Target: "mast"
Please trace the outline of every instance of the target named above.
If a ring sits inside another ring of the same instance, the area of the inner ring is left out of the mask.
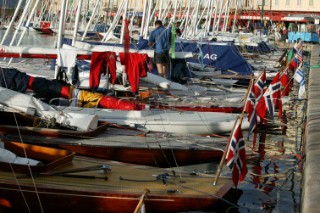
[[[76,15],[75,26],[73,34],[72,43],[72,45],[73,47],[77,38],[77,34],[79,26],[80,16],[81,13],[83,0],[79,0],[78,5],[78,9]]]
[[[170,13],[170,9],[172,6],[173,3],[174,2],[170,1],[166,4],[166,8],[164,9],[164,13],[161,15],[163,16],[157,19],[162,20],[163,23],[165,19],[168,13],[169,14]]]
[[[178,0],[175,0],[174,7],[174,11],[173,20],[174,24],[176,21],[176,17],[178,4]]]
[[[153,2],[153,0],[148,0],[150,4],[149,4],[147,17],[146,21],[146,25],[144,27],[144,31],[143,38],[146,39],[148,34],[148,30],[150,22],[150,18]]]
[[[197,25],[201,24],[201,20],[202,20],[207,9],[207,14],[209,11],[209,6],[210,2],[209,0],[204,8],[203,8],[199,18],[198,19],[200,20],[198,20],[196,25],[199,26]],[[204,20],[206,20],[204,24],[203,22],[203,25],[208,24],[207,18]],[[206,26],[205,29],[204,28],[203,30],[201,25],[201,29],[205,34],[205,32]],[[200,9],[201,11],[201,7],[200,5]],[[201,31],[200,32],[201,34]]]
[[[121,13],[123,9],[125,2],[125,0],[123,0],[118,8],[116,15],[115,14],[114,19],[112,23],[108,29],[102,40],[102,41],[106,42],[108,38],[110,34],[111,35],[115,28],[120,18]]]
[[[62,46],[62,41],[64,29],[65,15],[67,13],[65,13],[67,5],[67,0],[62,0],[61,5],[60,19],[59,23],[59,27],[57,41],[57,47],[59,50]]]
[[[229,14],[230,10],[230,0],[228,0],[225,6],[225,10],[224,15],[225,16],[224,21],[224,26],[223,31],[225,32],[227,31],[227,27],[230,13]]]
[[[186,37],[188,26],[189,19],[190,9],[191,0],[188,0],[187,10],[185,19],[184,28],[183,36]]]
[[[192,17],[194,21],[194,26],[193,27],[194,29],[192,33],[192,36],[195,36],[195,32],[197,31],[197,23],[199,11],[200,0],[198,0],[197,3],[196,8],[196,12],[195,17]]]
[[[68,18],[68,14],[69,4],[69,0],[66,0],[65,16],[64,21],[63,28],[63,32],[65,30],[66,22]]]
[[[215,0],[214,3],[214,9],[215,7],[214,12],[214,17],[212,27],[212,34],[213,36],[215,29],[216,31],[217,21],[217,15],[218,7],[217,9],[218,5],[217,0]]]
[[[234,33],[236,23],[236,19],[238,7],[238,2],[239,1],[235,0],[235,10],[233,22],[232,33]]]
[[[207,15],[207,26],[205,30],[205,35],[207,35],[209,33],[211,24],[212,22],[213,5],[212,1],[209,1],[209,9]]]
[[[160,0],[159,9],[158,16],[158,20],[160,18],[162,14],[161,15],[162,11],[163,0]]]
[[[16,18],[22,4],[22,1],[24,0],[19,0],[18,4],[16,8],[12,18],[8,27],[7,30],[6,30],[1,42],[0,45],[3,45],[5,40],[9,33],[9,32],[12,28],[14,21]],[[29,6],[29,2],[32,0],[28,0],[26,5],[25,8],[26,8],[28,4]]]
[[[20,38],[16,46],[19,46],[21,43],[24,36],[27,31],[27,29],[30,24],[32,18],[35,13],[35,12],[40,1],[41,0],[36,0],[36,1],[33,8],[32,9],[30,14],[26,23],[26,25],[23,30],[22,35],[21,33]]]
[[[28,9],[33,1],[34,0],[28,0],[28,1],[19,20],[19,22],[13,36],[11,41],[9,45],[10,46],[12,46],[15,40],[20,28],[28,13]]]
[[[89,22],[88,22],[84,32],[82,36],[81,41],[83,41],[91,24],[93,20],[95,15],[100,2],[100,0],[97,0],[96,4],[95,5],[94,9],[89,20]]]
[[[35,12],[39,2],[41,1],[39,0],[37,0],[30,14],[26,23],[26,25],[23,30],[22,35],[21,33],[20,38],[17,43],[16,46],[19,46],[21,43],[24,36],[27,31],[27,29]],[[17,30],[18,32],[22,24],[21,20],[25,20],[25,18],[23,17],[26,17],[27,13],[25,13],[21,18],[17,28],[15,32],[16,34]],[[11,47],[15,39],[15,36],[10,44]],[[8,65],[11,64],[12,60],[12,58],[11,58],[8,63]],[[27,5],[29,6],[25,8],[25,11],[29,9],[27,8],[31,5]]]
[[[60,19],[59,24],[59,28],[57,40],[57,49],[59,50],[62,46],[62,40],[64,27],[65,15],[66,6],[67,0],[62,0],[61,3]],[[58,74],[59,68],[59,67],[57,64],[55,67],[55,72],[54,76],[56,79]]]
[[[125,5],[124,12],[123,16],[121,29],[120,40],[120,44],[123,44],[123,40],[125,27],[125,23],[127,14],[128,5],[128,1],[125,1]]]
[[[144,3],[143,15],[142,18],[140,35],[144,38],[143,36],[144,28],[146,24],[145,23],[146,15],[148,0],[145,0]]]
[[[217,31],[219,31],[220,24],[220,20],[222,15],[222,9],[223,3],[224,2],[220,1],[219,13],[218,20],[216,24],[217,24]],[[221,31],[223,30],[221,29],[220,29]]]
[[[265,0],[262,0],[262,3],[261,8],[262,6],[261,11],[261,27],[265,26],[264,25],[264,19],[263,21],[264,17],[264,12]]]
[[[178,4],[178,0],[175,0],[174,3],[174,12],[173,16],[170,20],[169,25],[169,27],[172,22],[173,22],[174,26],[176,23],[176,16]]]

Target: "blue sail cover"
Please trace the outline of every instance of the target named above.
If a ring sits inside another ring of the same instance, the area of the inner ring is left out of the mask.
[[[204,66],[210,66],[215,67],[223,71],[231,70],[236,72],[241,75],[251,75],[253,72],[253,67],[246,61],[233,43],[229,42],[206,42],[185,40],[181,39],[177,39],[175,48],[176,52],[192,52],[197,54],[199,56],[196,58],[187,58],[186,61],[189,62],[198,63]],[[147,40],[140,38],[137,46],[140,49],[149,49],[148,42]]]
[[[243,57],[239,51],[233,43],[229,42],[206,42],[177,39],[176,42],[176,52],[191,52],[196,53],[197,57],[193,58],[185,58],[186,62],[191,62],[200,64],[204,66],[211,66],[219,69],[226,72],[226,74],[231,74],[226,70],[231,70],[238,73],[240,75],[249,75],[253,74],[253,68]],[[151,49],[148,44],[148,40],[140,38],[137,44],[131,44],[130,48],[139,50],[146,49]],[[106,43],[94,42],[88,42],[91,44],[98,45],[119,46],[123,46],[123,44]],[[64,43],[71,43],[70,39],[64,39]]]
[[[251,65],[246,61],[233,43],[229,42],[204,42],[198,41],[180,40],[176,40],[176,52],[191,52],[199,54],[197,58],[190,58],[186,59],[186,61],[210,66],[215,67],[223,71],[231,70],[236,72],[241,75],[250,75],[253,73],[253,69]]]
[[[270,53],[272,50],[268,44],[266,42],[262,41],[258,43],[258,46],[249,46],[247,45],[245,46],[247,51],[250,52],[265,53]]]

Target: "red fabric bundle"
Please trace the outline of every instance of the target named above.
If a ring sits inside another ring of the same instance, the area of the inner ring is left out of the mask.
[[[144,104],[137,103],[137,104],[123,100],[118,99],[110,96],[105,96],[100,100],[99,105],[100,107],[110,109],[127,110],[142,110],[146,107],[145,106]]]
[[[92,54],[90,68],[89,84],[90,88],[98,88],[100,81],[101,75],[102,73],[106,74],[106,70],[107,66],[108,66],[111,77],[111,83],[114,84],[116,80],[116,54],[113,52],[108,52],[110,51],[106,52],[93,52]]]
[[[128,75],[128,79],[132,89],[132,92],[136,92],[138,90],[139,82],[139,78],[141,77],[145,77],[147,76],[148,66],[148,56],[147,54],[133,53],[119,53],[119,57],[121,64],[125,66],[125,69]]]

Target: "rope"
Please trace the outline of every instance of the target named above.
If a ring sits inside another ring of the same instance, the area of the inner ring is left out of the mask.
[[[36,184],[32,174],[32,172],[30,164],[27,164],[28,168],[32,181],[34,187],[41,211],[42,212],[44,212],[40,198],[38,192]],[[11,170],[14,176],[19,189],[20,189],[21,194],[29,212],[31,213],[31,210],[27,202],[25,195],[24,195],[20,185],[19,180],[18,180],[11,163],[9,163]],[[22,144],[24,144],[22,137],[17,119],[15,113],[13,113],[14,119],[16,125],[19,138]],[[8,88],[8,86],[5,77],[4,71],[1,66],[0,68],[3,79],[2,79],[5,84],[5,87]],[[23,149],[25,157],[28,158],[28,156],[25,149]]]

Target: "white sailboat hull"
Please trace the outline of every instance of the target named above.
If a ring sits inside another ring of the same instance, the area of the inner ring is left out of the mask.
[[[140,111],[128,111],[114,110],[91,108],[63,107],[58,107],[65,112],[75,112],[93,115],[97,115],[100,120],[127,126],[134,127],[148,131],[162,132],[178,134],[217,134],[230,133],[233,127],[235,120],[238,115],[218,112],[200,112],[182,111],[147,109]],[[244,119],[242,127],[244,129],[249,129],[249,123]]]

